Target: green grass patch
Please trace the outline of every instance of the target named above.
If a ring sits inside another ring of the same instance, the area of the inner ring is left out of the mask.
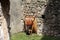
[[[27,35],[24,33],[16,33],[18,34],[14,34],[11,36],[11,40],[60,40],[60,37],[56,37],[48,36],[38,36],[37,34]]]

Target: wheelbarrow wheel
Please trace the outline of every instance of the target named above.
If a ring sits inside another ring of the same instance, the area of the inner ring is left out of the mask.
[[[30,33],[28,29],[26,32],[27,35],[30,35]]]

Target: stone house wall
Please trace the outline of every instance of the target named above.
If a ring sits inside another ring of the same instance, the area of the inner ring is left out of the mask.
[[[20,32],[23,28],[23,23],[21,22],[22,20],[20,19],[24,19],[24,16],[29,14],[34,15],[36,15],[37,22],[38,26],[37,24],[38,30],[37,31],[38,33],[36,34],[41,34],[39,33],[50,35],[55,35],[60,34],[59,29],[60,31],[60,21],[59,23],[60,19],[59,20],[60,16],[60,13],[59,15],[60,10],[59,6],[60,8],[59,4],[60,5],[59,1],[60,3],[60,1],[56,0],[10,0],[11,4],[10,5],[10,13],[11,17],[10,22],[11,22],[10,27],[11,27],[11,31],[12,35],[14,33]],[[20,29],[21,29],[21,30],[20,31]]]
[[[39,21],[40,21],[43,19],[38,17],[41,17],[41,14],[42,16],[45,9],[44,5],[48,4],[47,3],[47,1],[45,0],[10,0],[10,17],[11,15],[10,23],[11,31],[12,35],[14,33],[20,32],[23,28],[23,23],[21,22],[22,20],[20,19],[24,19],[25,13],[27,15],[28,14],[32,14],[30,15],[34,14],[32,15],[37,15],[36,19]],[[39,25],[38,26],[41,24],[39,23],[38,22]],[[39,20],[40,18],[41,20]],[[42,10],[43,10],[43,11],[42,12]]]
[[[19,0],[10,0],[10,21],[11,33],[12,34],[19,32],[21,32],[23,28],[23,26],[22,23],[23,25],[22,21],[23,17],[22,8],[21,2],[23,1]]]
[[[10,0],[10,5],[8,4],[9,6],[6,6],[4,7],[4,10],[6,10],[6,11],[4,11],[5,14],[7,12],[8,13],[9,12],[10,17],[8,16],[8,18],[7,18],[7,14],[6,17],[8,20],[7,21],[10,22],[10,27],[11,27],[11,30],[10,30],[11,34],[17,33],[17,32],[20,32],[23,31],[23,26],[24,26],[23,20],[22,19],[24,19],[24,16],[30,14],[30,15],[36,15],[36,20],[37,20],[37,27],[38,29],[37,29],[37,34],[41,35],[41,34],[44,34],[44,35],[55,35],[55,36],[57,35],[60,34],[59,30],[60,30],[60,8],[59,7],[60,7],[60,3],[59,3],[60,1],[57,0]],[[4,24],[6,26],[6,28],[4,28],[4,31],[6,29],[6,31],[8,32],[7,30],[9,29],[7,29],[7,25],[9,25],[9,24],[6,23],[6,20],[4,19],[5,21],[4,21]],[[7,11],[8,10],[10,9],[10,12],[9,11]],[[6,9],[7,8],[7,10]],[[11,18],[9,19],[9,18]],[[5,8],[6,7],[6,8]],[[8,8],[7,7],[8,7]],[[10,8],[9,8],[10,7]],[[6,40],[7,40],[7,39]]]
[[[2,9],[1,2],[0,4],[0,40],[9,40],[9,35],[8,31],[7,24],[6,20],[3,14]],[[2,34],[1,35],[1,33],[2,33]]]

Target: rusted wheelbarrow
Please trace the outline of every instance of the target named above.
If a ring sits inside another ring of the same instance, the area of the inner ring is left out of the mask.
[[[34,17],[30,15],[26,16],[25,15],[24,24],[24,29],[27,35],[28,34],[29,35],[33,33],[33,32],[36,33],[37,33],[37,29],[35,17]]]

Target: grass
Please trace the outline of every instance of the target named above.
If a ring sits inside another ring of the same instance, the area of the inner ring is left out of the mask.
[[[39,36],[35,34],[29,35],[29,36],[24,33],[18,33],[16,34],[15,34],[11,36],[11,40],[60,40],[60,37],[56,37],[48,36]]]

